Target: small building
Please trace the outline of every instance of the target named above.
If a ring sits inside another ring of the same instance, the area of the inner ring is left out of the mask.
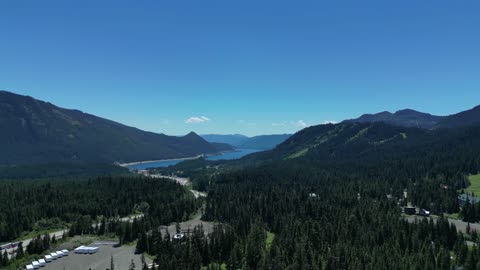
[[[405,207],[404,209],[404,213],[407,215],[415,215],[416,213],[416,208],[414,207]]]
[[[182,240],[185,236],[185,234],[179,233],[177,235],[176,233],[173,237],[174,240]]]
[[[480,203],[480,197],[471,196],[466,194],[461,194],[457,197],[460,208],[466,205],[468,203],[472,204],[476,204]]]

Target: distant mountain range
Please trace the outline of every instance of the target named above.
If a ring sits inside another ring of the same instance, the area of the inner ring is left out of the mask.
[[[183,137],[168,136],[144,131],[79,111],[61,108],[49,103],[38,100],[31,97],[19,95],[4,91],[0,91],[0,164],[9,165],[17,164],[40,163],[55,161],[121,162],[126,162],[188,157],[209,153],[214,153],[233,149],[229,146],[224,144],[211,144],[193,132]]]
[[[394,113],[387,112],[383,112],[375,114],[365,114],[356,119],[347,120],[344,122],[368,123],[381,122],[397,126],[408,127],[413,127],[425,129],[450,128],[455,128],[480,124],[480,106],[475,107],[475,108],[452,115],[448,116],[437,116],[426,113],[424,113],[409,109],[398,111]]]
[[[240,149],[248,149],[267,150],[272,149],[289,138],[292,134],[268,135],[264,135],[249,137],[242,135],[238,134],[228,135],[223,135],[209,134],[207,135],[201,135],[206,141],[210,142],[223,143],[228,144]]]

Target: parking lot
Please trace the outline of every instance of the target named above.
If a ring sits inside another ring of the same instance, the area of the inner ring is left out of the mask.
[[[72,250],[69,255],[69,256],[58,259],[48,264],[42,269],[47,270],[90,270],[88,269],[97,270],[105,270],[110,268],[111,255],[114,259],[115,270],[127,270],[133,258],[137,269],[142,269],[141,262],[141,255],[134,255],[135,246],[124,246],[115,248],[111,245],[94,245],[89,246],[97,246],[100,248],[98,253],[94,254],[74,254]],[[147,263],[151,263],[150,259],[146,258]]]

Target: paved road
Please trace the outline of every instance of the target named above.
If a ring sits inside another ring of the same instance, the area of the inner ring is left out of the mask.
[[[455,225],[458,231],[465,233],[466,233],[466,229],[468,224],[467,222],[459,221],[461,220],[447,219],[450,223]],[[412,223],[416,221],[420,221],[425,218],[430,219],[436,221],[440,218],[438,216],[424,217],[412,215],[413,216],[407,216],[406,219],[410,222]],[[470,226],[471,230],[475,230],[480,233],[480,224],[478,223],[470,223]]]
[[[213,232],[213,230],[214,226],[219,223],[202,221],[201,219],[202,215],[200,210],[192,219],[181,223],[179,223],[181,231],[183,232],[187,232],[188,230],[193,231],[193,229],[197,226],[201,226],[202,224],[205,235],[207,235]],[[168,232],[172,238],[176,233],[176,223],[174,223],[168,226],[163,226],[164,228],[168,228]],[[163,228],[161,231],[164,236],[164,234],[165,230]]]
[[[142,174],[145,176],[155,178],[160,178],[169,179],[175,181],[179,184],[183,186],[187,186],[187,185],[191,184],[191,182],[189,178],[185,178],[173,176],[168,176],[157,174],[149,174],[148,171],[141,171],[141,175]],[[195,197],[196,198],[202,197],[206,197],[207,195],[207,193],[198,191],[192,189],[191,191]]]

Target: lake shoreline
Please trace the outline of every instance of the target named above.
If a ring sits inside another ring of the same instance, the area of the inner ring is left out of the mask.
[[[127,163],[117,164],[122,167],[126,167],[144,164],[149,163],[161,162],[176,161],[180,161],[191,160],[199,158],[205,155],[199,155],[194,157],[178,158],[168,159],[154,160],[140,161]]]
[[[165,167],[174,166],[179,163],[188,160],[193,160],[202,157],[209,161],[215,161],[228,160],[239,159],[246,155],[261,151],[262,150],[250,149],[236,149],[232,151],[224,151],[213,154],[209,154],[199,155],[194,157],[178,158],[166,159],[162,160],[142,161],[126,163],[121,164],[117,164],[132,171],[139,170],[145,170],[149,168],[161,168]]]
[[[117,164],[122,167],[126,167],[144,164],[151,163],[162,162],[177,161],[181,161],[192,160],[197,159],[201,157],[216,156],[220,156],[225,154],[226,153],[239,152],[240,150],[238,149],[234,149],[236,150],[227,151],[223,151],[215,153],[198,155],[193,157],[177,158],[168,159],[154,160],[140,161],[127,163]]]

